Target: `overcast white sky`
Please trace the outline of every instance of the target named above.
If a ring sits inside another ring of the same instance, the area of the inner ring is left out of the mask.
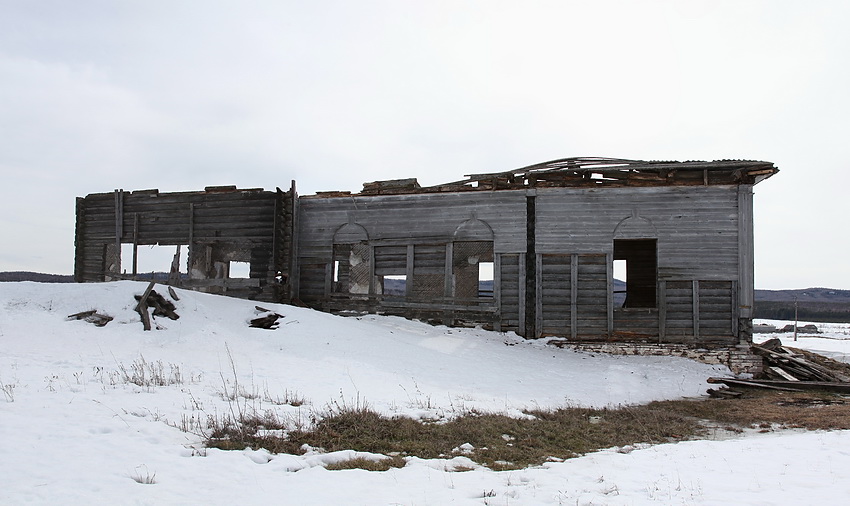
[[[0,270],[73,272],[74,198],[89,193],[154,188],[164,191],[200,190],[211,184],[285,189],[294,178],[302,195],[331,189],[359,191],[364,181],[416,176],[423,185],[454,181],[469,173],[502,171],[562,157],[601,156],[640,159],[706,160],[737,158],[774,161],[782,172],[756,187],[756,288],[850,287],[848,210],[850,103],[850,1],[438,1],[90,1],[0,0]]]

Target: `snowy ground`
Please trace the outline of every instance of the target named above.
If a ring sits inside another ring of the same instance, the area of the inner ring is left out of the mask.
[[[303,424],[332,405],[364,403],[383,413],[434,419],[450,417],[470,408],[518,415],[524,407],[603,406],[704,394],[708,376],[728,374],[725,369],[668,357],[616,357],[552,348],[508,334],[430,326],[393,317],[342,318],[294,307],[263,304],[286,316],[278,331],[248,329],[246,321],[256,316],[254,303],[179,290],[178,321],[156,318],[158,330],[144,332],[132,307],[145,284],[125,282],[105,284],[0,283],[0,504],[254,504],[264,502],[291,504],[826,504],[843,502],[850,489],[850,431],[753,435],[726,441],[697,441],[643,448],[614,449],[522,471],[496,472],[483,468],[453,473],[453,466],[471,464],[464,457],[442,460],[410,459],[406,467],[383,472],[327,471],[322,464],[351,457],[352,452],[270,455],[263,451],[203,450],[197,437],[172,427],[231,409],[223,394],[238,388],[245,394],[239,401]],[[121,368],[129,372],[142,361],[161,366],[165,378],[180,373],[183,382],[167,386],[141,387],[122,381]],[[828,341],[836,354],[850,351],[847,325],[818,338],[783,339],[784,344],[817,349]],[[116,318],[105,327],[65,319],[66,315],[93,308]],[[307,401],[297,408],[278,402],[288,397]]]

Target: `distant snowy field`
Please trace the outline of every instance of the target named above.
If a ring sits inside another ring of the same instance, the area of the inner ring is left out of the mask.
[[[817,326],[821,334],[804,334],[798,332],[797,341],[793,341],[793,332],[758,334],[754,335],[754,342],[759,343],[772,338],[779,338],[785,346],[808,350],[840,361],[850,363],[850,323],[827,323],[800,321],[798,327],[810,324]],[[765,323],[773,325],[777,328],[782,328],[789,324],[793,326],[794,321],[764,320],[755,320],[754,323]]]
[[[278,330],[249,329],[246,322],[257,315],[253,302],[178,290],[180,320],[155,319],[157,330],[144,332],[133,306],[147,284],[128,282],[101,284],[45,284],[0,282],[0,504],[443,504],[825,504],[842,502],[850,492],[850,433],[844,431],[768,434],[723,441],[697,441],[643,448],[614,449],[522,471],[494,472],[484,468],[452,473],[453,466],[471,464],[462,456],[441,460],[410,459],[406,467],[383,472],[325,470],[324,464],[351,457],[353,452],[271,455],[263,451],[202,450],[197,437],[169,425],[228,412],[223,393],[239,386],[256,399],[242,401],[303,424],[332,404],[366,403],[378,412],[428,419],[449,418],[470,409],[503,412],[519,417],[525,407],[606,406],[704,395],[706,377],[729,374],[727,369],[670,357],[618,357],[554,348],[509,334],[432,326],[391,317],[344,318],[284,305],[260,304],[285,316]],[[182,384],[143,388],[120,381],[120,369],[130,370],[142,361],[161,365],[166,376],[181,373]],[[837,354],[850,352],[849,328],[839,326],[818,338],[803,337],[788,346],[826,347]],[[67,321],[65,316],[92,308],[116,318],[102,329],[82,321]],[[288,396],[306,400],[299,408],[272,402]],[[155,484],[139,484],[149,477]]]

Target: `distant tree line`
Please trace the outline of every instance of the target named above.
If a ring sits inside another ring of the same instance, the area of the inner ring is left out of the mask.
[[[73,275],[49,274],[24,271],[14,271],[12,272],[0,272],[0,282],[30,281],[56,283],[68,283],[73,282]]]
[[[850,305],[843,303],[817,302],[799,302],[797,309],[797,316],[799,320],[818,322],[830,322],[845,323],[850,322]],[[754,317],[764,319],[787,320],[793,321],[795,317],[795,302],[777,301],[760,301],[756,300],[754,310]]]

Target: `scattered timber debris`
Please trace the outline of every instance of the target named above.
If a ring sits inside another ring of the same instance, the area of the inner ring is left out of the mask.
[[[797,381],[812,381],[845,383],[850,381],[850,376],[816,363],[805,358],[802,353],[783,347],[780,339],[771,339],[759,345],[753,345],[752,350],[757,354],[763,357],[765,361],[765,374],[768,379],[776,380]]]
[[[707,389],[707,393],[714,398],[739,398],[743,395],[742,392],[736,391],[730,389],[725,387],[722,387],[718,389],[713,389],[711,388]]]
[[[284,316],[272,311],[259,306],[255,306],[256,311],[259,313],[268,313],[263,316],[250,320],[249,327],[266,329],[269,330],[276,330],[279,324],[278,320],[285,317]]]
[[[818,355],[784,347],[779,339],[773,338],[759,345],[752,345],[752,351],[764,359],[764,379],[709,378],[708,382],[714,384],[722,383],[731,386],[764,388],[787,391],[822,390],[843,393],[850,393],[850,376],[845,369],[842,373],[840,364],[830,367],[826,358],[820,357],[821,364],[814,361]],[[717,396],[717,391],[709,388],[708,393],[713,396]]]
[[[98,327],[102,327],[104,326],[114,319],[114,318],[108,315],[98,313],[96,310],[89,310],[70,315],[66,318],[70,320],[83,320],[89,323],[91,323]]]
[[[166,299],[155,291],[153,289],[155,282],[151,281],[143,295],[136,295],[135,297],[138,303],[135,309],[140,315],[143,323],[144,330],[151,330],[151,325],[150,316],[148,309],[152,307],[154,316],[163,316],[175,320],[180,316],[175,312],[176,308],[172,302]]]

